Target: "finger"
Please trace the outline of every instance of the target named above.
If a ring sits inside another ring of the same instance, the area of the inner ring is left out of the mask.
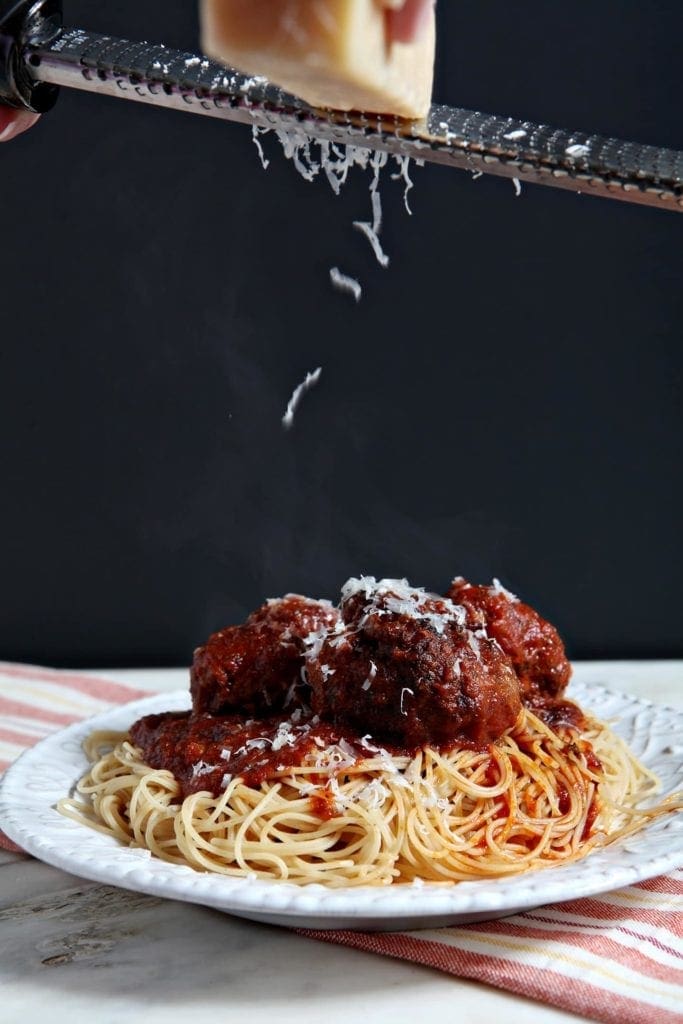
[[[390,9],[387,13],[388,33],[391,41],[408,43],[414,41],[426,25],[431,11],[434,5],[434,0],[407,0],[399,6],[389,0]]]
[[[4,106],[0,106],[0,143],[7,142],[15,138],[27,130],[35,124],[39,118],[39,115],[23,110],[17,110]]]

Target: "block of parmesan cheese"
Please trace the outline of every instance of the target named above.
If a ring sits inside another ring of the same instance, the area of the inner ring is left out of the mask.
[[[207,54],[247,74],[262,76],[316,107],[392,114],[411,119],[423,117],[429,109],[433,82],[435,47],[435,17],[433,12],[413,43],[389,41],[387,7],[379,0],[201,0],[202,44]]]

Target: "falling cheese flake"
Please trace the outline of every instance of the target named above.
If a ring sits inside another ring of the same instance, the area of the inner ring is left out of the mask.
[[[522,188],[520,179],[516,177],[513,177],[512,180],[515,191],[516,197],[520,197],[522,193]]]
[[[354,227],[367,236],[380,267],[386,268],[389,264],[389,258],[383,251],[379,237],[382,225],[382,209],[381,198],[378,188],[381,171],[388,159],[388,154],[377,152],[372,155],[370,163],[374,170],[374,174],[370,187],[373,217],[372,223],[357,221],[352,222]]]
[[[330,279],[334,287],[341,291],[352,295],[358,304],[362,296],[362,287],[358,280],[342,273],[337,267],[330,268]]]
[[[270,161],[266,157],[259,136],[262,134],[267,134],[267,130],[260,127],[257,123],[253,123],[252,128],[252,136],[255,147],[256,146],[263,169],[267,170],[270,165]]]
[[[378,263],[384,268],[388,267],[389,263],[389,258],[383,250],[381,244],[379,237],[372,225],[367,222],[354,221],[353,226],[364,234],[370,243]]]
[[[342,187],[346,182],[351,169],[356,166],[364,170],[372,164],[373,152],[365,147],[337,144],[328,140],[316,140],[298,125],[276,128],[262,121],[254,111],[249,110],[260,136],[273,132],[281,145],[284,157],[292,163],[299,174],[307,181],[314,181],[321,173],[325,175],[333,191],[339,196]],[[254,83],[265,80],[255,78],[249,81]],[[386,162],[387,154],[381,154]],[[315,146],[317,151],[314,156]]]
[[[316,140],[298,125],[277,128],[263,121],[256,111],[249,110],[252,117],[252,137],[263,168],[267,169],[270,164],[261,143],[261,136],[273,132],[280,143],[285,158],[292,162],[298,173],[307,181],[311,182],[323,175],[338,196],[352,168],[371,169],[373,173],[370,186],[372,205],[372,222],[354,221],[353,227],[366,236],[381,267],[388,267],[390,261],[381,244],[382,207],[379,189],[380,177],[390,158],[388,153],[349,144],[341,144],[327,140]],[[392,180],[403,180],[405,186],[403,199],[407,214],[412,214],[407,195],[414,186],[410,173],[410,157],[403,155],[392,155],[399,172],[392,175]],[[343,274],[336,267],[329,272],[334,286],[353,295],[358,303],[363,290],[358,281]],[[416,166],[424,166],[424,160],[414,159]]]
[[[410,157],[394,155],[394,159],[399,166],[399,172],[391,176],[393,180],[403,179],[405,184],[404,197],[404,205],[408,214],[412,216],[412,211],[408,199],[408,193],[413,189],[414,185],[409,173],[410,163]],[[417,166],[424,166],[424,160],[416,160]]]
[[[307,374],[305,379],[295,390],[292,395],[288,404],[286,412],[282,419],[283,426],[287,431],[292,427],[297,409],[304,395],[319,382],[322,372],[322,367],[318,367],[315,371]]]

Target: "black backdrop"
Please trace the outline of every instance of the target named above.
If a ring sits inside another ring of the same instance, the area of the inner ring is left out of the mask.
[[[0,151],[0,488],[0,657],[73,665],[184,663],[209,630],[236,620],[265,597],[293,589],[331,597],[350,573],[403,576],[438,590],[457,572],[483,581],[497,575],[558,623],[575,657],[683,656],[680,616],[682,220],[669,214],[527,186],[518,200],[510,183],[434,167],[416,171],[412,219],[404,213],[399,185],[385,185],[385,243],[393,264],[383,272],[350,222],[368,215],[367,178],[358,174],[339,199],[322,183],[306,184],[266,140],[272,166],[264,174],[246,129],[70,92],[38,129]],[[441,0],[437,98],[455,104],[680,147],[679,86],[683,8],[679,2],[606,0],[568,5],[500,0]],[[69,24],[196,49],[196,12],[190,0],[101,3],[75,0],[66,3]],[[323,366],[321,384],[307,396],[289,434],[279,423],[293,387],[314,367]],[[366,295],[359,306],[331,289],[327,273],[334,264],[362,279]]]

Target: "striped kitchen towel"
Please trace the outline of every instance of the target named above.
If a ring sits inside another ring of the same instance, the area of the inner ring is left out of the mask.
[[[302,933],[320,940],[430,966],[459,977],[468,978],[578,1014],[591,1020],[621,1024],[680,1024],[683,1020],[683,869],[669,875],[607,894],[540,908],[495,921],[428,931],[377,933],[310,931]]]
[[[502,920],[436,930],[381,934],[344,931],[300,931],[311,938],[402,959],[484,983],[609,1024],[671,1024],[683,1022],[683,869],[665,876],[598,897],[580,899],[519,914]],[[0,663],[0,773],[26,748],[54,730],[118,704],[146,696],[147,692],[109,681],[78,674]],[[0,845],[12,850],[17,848],[0,834]]]
[[[126,703],[149,695],[149,691],[144,691],[103,679],[37,667],[0,662],[0,776],[22,751],[56,730],[104,711],[114,705]],[[0,848],[17,851],[18,847],[0,831]]]

